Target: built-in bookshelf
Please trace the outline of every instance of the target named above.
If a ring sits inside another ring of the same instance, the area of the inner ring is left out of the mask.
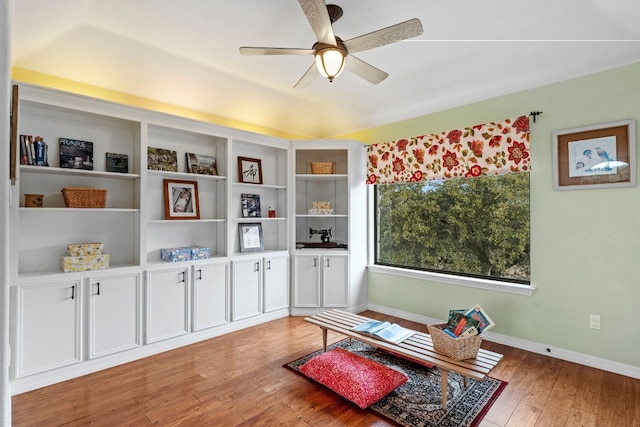
[[[11,360],[10,378],[13,392],[21,392],[288,315],[333,306],[353,310],[365,309],[366,222],[364,188],[364,153],[362,144],[342,141],[294,142],[20,83],[17,134],[37,136],[46,144],[47,167],[28,164],[16,149],[16,183],[11,192],[10,264]],[[108,268],[64,273],[60,263],[70,243],[104,242],[104,253],[109,255]],[[106,206],[68,207],[61,190],[72,188],[106,190]],[[162,248],[209,248],[209,258],[177,262],[162,261]],[[60,138],[87,143],[77,157],[60,164]],[[331,229],[336,248],[297,248],[298,242],[313,243],[320,237],[308,231]],[[248,251],[239,233],[248,223],[260,229],[260,248]],[[335,163],[333,174],[313,174],[308,164],[319,161]],[[244,158],[261,172],[258,179],[240,179]],[[321,215],[308,211],[317,200],[330,202],[333,212]],[[243,213],[243,200],[248,197],[260,203],[260,212]],[[207,166],[194,171],[188,167],[201,159]],[[309,275],[309,287],[297,286]],[[30,195],[30,206],[25,205],[25,195]]]

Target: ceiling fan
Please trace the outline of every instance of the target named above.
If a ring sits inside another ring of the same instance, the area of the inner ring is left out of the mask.
[[[344,41],[334,34],[332,26],[343,14],[343,9],[336,5],[325,5],[324,0],[298,0],[301,7],[309,22],[312,29],[318,40],[310,49],[297,48],[241,47],[239,52],[243,55],[314,55],[317,62],[310,67],[296,84],[294,88],[303,88],[309,86],[320,74],[332,82],[345,68],[350,71],[373,84],[377,84],[389,77],[387,73],[357,58],[352,54],[414,37],[422,34],[423,30],[420,20],[416,18],[369,33]]]

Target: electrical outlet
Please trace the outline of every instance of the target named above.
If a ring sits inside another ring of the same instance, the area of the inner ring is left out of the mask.
[[[600,328],[600,315],[592,314],[590,314],[589,321],[589,326],[591,329],[595,329],[599,330]]]

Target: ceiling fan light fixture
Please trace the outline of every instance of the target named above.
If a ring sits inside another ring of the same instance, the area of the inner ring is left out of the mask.
[[[332,82],[334,78],[341,74],[344,68],[346,57],[346,50],[339,48],[341,47],[329,46],[316,50],[315,55],[316,64],[320,74],[331,82]]]

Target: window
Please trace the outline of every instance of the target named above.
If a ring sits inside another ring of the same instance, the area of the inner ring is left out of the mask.
[[[383,185],[376,185],[376,243],[375,264],[497,280],[523,284],[530,284],[530,238],[529,173],[515,173],[498,176],[489,176]]]

